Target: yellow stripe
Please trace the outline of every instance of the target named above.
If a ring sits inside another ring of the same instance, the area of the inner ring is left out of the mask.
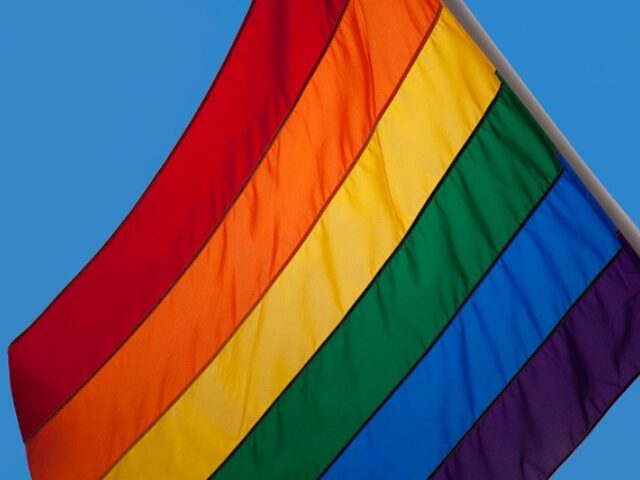
[[[492,66],[445,8],[430,38],[381,121],[364,153],[296,255],[262,300],[214,361],[176,403],[109,473],[108,478],[204,478],[217,468],[243,438],[341,320],[401,240],[422,206],[470,135],[498,90],[499,82]]]

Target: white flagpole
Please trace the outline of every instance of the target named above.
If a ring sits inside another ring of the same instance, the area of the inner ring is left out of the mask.
[[[570,165],[615,224],[637,253],[640,254],[640,231],[624,211],[604,187],[575,150],[549,116],[544,110],[468,8],[463,0],[443,0],[444,4],[449,8],[471,36],[532,114]]]

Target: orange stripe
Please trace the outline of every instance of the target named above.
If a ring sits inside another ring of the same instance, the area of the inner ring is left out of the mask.
[[[351,0],[333,41],[301,98],[261,166],[228,215],[218,231],[169,294],[129,340],[97,374],[27,445],[33,478],[94,478],[100,476],[148,428],[220,349],[298,248],[320,213],[352,166],[376,121],[401,79],[435,18],[439,5],[437,0],[409,0],[389,2],[380,0]]]

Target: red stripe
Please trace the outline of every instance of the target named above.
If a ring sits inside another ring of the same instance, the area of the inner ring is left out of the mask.
[[[23,438],[28,438],[77,391],[123,341],[173,283],[208,238],[250,176],[293,105],[330,39],[346,0],[255,0],[220,72],[185,132],[152,182],[128,216],[96,255],[40,316],[9,348],[10,372],[14,401]]]

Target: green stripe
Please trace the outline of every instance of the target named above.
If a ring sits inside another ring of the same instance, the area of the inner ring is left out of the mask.
[[[259,478],[315,478],[320,474],[387,395],[402,379],[456,311],[561,171],[555,159],[555,148],[509,88],[503,84],[501,92],[485,118],[432,199],[428,202],[402,243],[337,329],[215,475],[218,479]]]

